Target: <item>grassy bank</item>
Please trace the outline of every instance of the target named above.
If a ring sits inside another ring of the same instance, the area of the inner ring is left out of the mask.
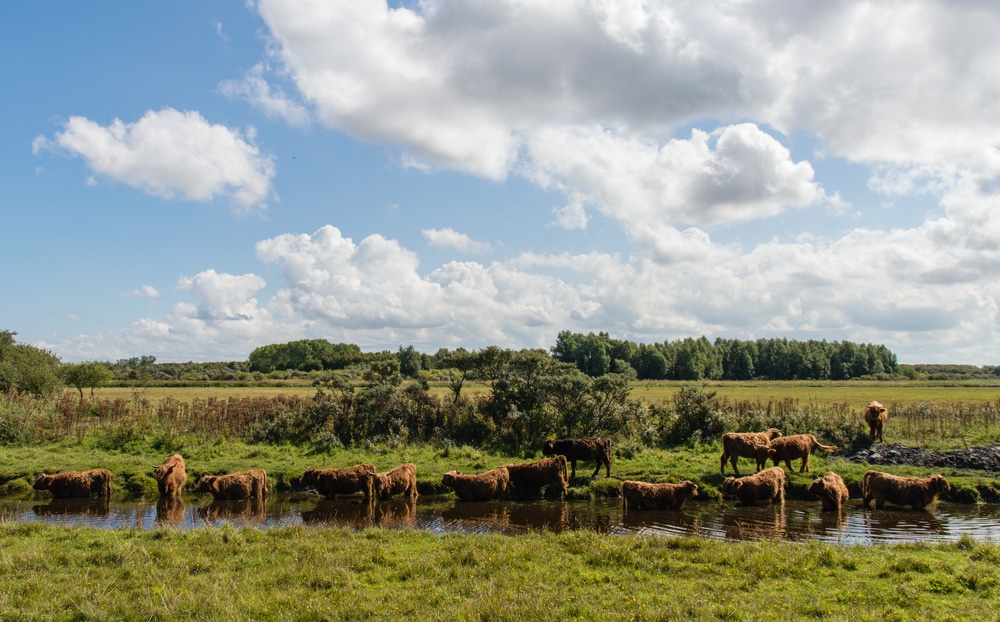
[[[681,619],[765,620],[814,619],[836,620],[993,619],[1000,576],[1000,546],[963,540],[953,545],[872,547],[833,547],[817,544],[738,543],[636,536],[615,538],[583,532],[518,536],[483,535],[437,536],[425,532],[371,530],[359,533],[335,529],[284,528],[265,531],[233,528],[139,532],[29,525],[0,525],[0,608],[4,619],[105,620],[238,619],[273,620],[634,620]]]

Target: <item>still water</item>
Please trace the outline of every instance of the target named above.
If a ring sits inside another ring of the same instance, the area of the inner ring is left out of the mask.
[[[588,501],[504,501],[472,503],[458,501],[452,496],[421,495],[415,503],[397,499],[370,504],[358,498],[327,500],[308,495],[275,493],[262,500],[213,502],[205,498],[190,497],[168,503],[108,502],[80,500],[0,500],[0,522],[44,522],[53,524],[149,530],[167,526],[185,529],[228,524],[264,528],[299,525],[361,529],[372,527],[419,529],[438,534],[453,532],[516,534],[543,531],[586,530],[613,535],[637,533],[733,540],[814,540],[846,544],[955,541],[965,534],[979,541],[1000,542],[1000,505],[963,505],[938,502],[925,511],[862,509],[859,500],[852,500],[841,514],[820,512],[819,502],[789,501],[783,506],[736,507],[732,502],[688,502],[682,512],[622,512],[619,499]]]

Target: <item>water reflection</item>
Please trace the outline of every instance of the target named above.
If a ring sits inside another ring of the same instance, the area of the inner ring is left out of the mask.
[[[864,510],[856,499],[840,512],[823,512],[818,502],[788,501],[782,506],[738,507],[728,502],[689,502],[682,511],[622,512],[619,500],[575,501],[552,500],[494,501],[473,504],[457,502],[453,496],[424,495],[415,500],[404,498],[373,502],[351,497],[328,500],[309,495],[272,494],[265,498],[236,501],[208,501],[203,498],[164,499],[151,506],[145,503],[96,500],[53,500],[47,503],[28,500],[0,500],[0,522],[42,521],[56,524],[85,525],[103,528],[153,529],[165,526],[186,529],[229,524],[268,528],[277,526],[304,525],[319,527],[421,529],[436,533],[498,533],[514,534],[543,531],[558,533],[579,529],[615,535],[635,533],[734,540],[814,540],[852,544],[955,541],[964,535],[983,541],[1000,542],[1000,505],[958,505],[939,502],[924,512],[898,509]]]

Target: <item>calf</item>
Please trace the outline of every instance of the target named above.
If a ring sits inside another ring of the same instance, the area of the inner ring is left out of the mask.
[[[869,507],[870,501],[875,500],[875,509],[881,509],[886,502],[901,506],[909,505],[915,510],[922,509],[933,501],[940,494],[951,490],[950,485],[942,475],[936,474],[924,478],[914,477],[901,477],[886,473],[870,470],[865,473],[862,479],[862,493],[864,507]]]
[[[781,467],[771,467],[753,475],[739,478],[727,477],[722,483],[721,489],[724,495],[736,496],[739,504],[746,505],[751,505],[764,501],[768,501],[772,503],[784,503],[785,474]]]
[[[453,471],[443,474],[442,485],[453,489],[458,498],[465,501],[482,501],[507,497],[510,476],[506,467],[501,467],[480,474],[472,475],[463,474],[459,471]]]
[[[665,483],[655,484],[637,481],[625,480],[622,484],[622,511],[637,510],[667,510],[680,511],[686,500],[698,495],[698,486],[690,481],[684,481],[678,484]]]
[[[302,478],[304,484],[312,487],[327,499],[332,499],[338,495],[347,495],[362,492],[366,498],[372,498],[376,470],[373,464],[359,464],[348,468],[318,470],[307,468]]]
[[[179,454],[174,454],[167,459],[163,464],[155,467],[153,473],[157,482],[157,486],[160,497],[178,497],[182,495],[184,485],[186,484],[186,478],[185,463],[183,457]]]
[[[548,456],[563,455],[571,465],[571,477],[575,477],[575,467],[578,460],[596,462],[596,467],[592,477],[596,477],[603,465],[606,469],[606,474],[609,478],[612,464],[611,451],[611,437],[585,437],[583,438],[571,438],[551,440],[546,441],[543,447],[542,454]]]
[[[878,442],[884,442],[883,432],[885,423],[888,416],[887,410],[879,401],[872,401],[867,406],[864,413],[864,420],[868,425],[870,430],[869,435],[874,443],[877,437]]]
[[[55,499],[84,498],[92,496],[106,497],[111,495],[111,480],[112,474],[106,469],[98,468],[80,472],[66,472],[53,475],[45,474],[38,474],[33,485],[33,490],[49,490]]]
[[[820,478],[816,478],[812,483],[808,491],[820,497],[822,505],[823,511],[835,511],[839,512],[842,508],[843,504],[849,500],[849,492],[843,478],[837,473],[830,471]]]
[[[791,460],[801,458],[799,473],[809,471],[809,460],[812,448],[816,447],[826,452],[836,451],[837,446],[827,446],[820,444],[813,434],[800,434],[773,439],[767,446],[775,451],[772,457],[774,466],[778,466],[779,462],[784,461],[787,467],[791,472]]]
[[[564,497],[568,489],[567,462],[565,455],[559,455],[554,457],[525,463],[505,465],[508,471],[510,484],[517,496],[525,496],[537,493],[544,486],[550,486],[549,491],[557,490],[560,497]]]
[[[403,493],[412,499],[418,496],[416,480],[416,468],[414,464],[408,463],[396,467],[387,472],[374,474],[373,491],[376,497],[380,499],[388,499],[396,494]]]
[[[251,498],[263,498],[266,493],[266,474],[264,470],[252,470],[219,476],[209,474],[203,476],[198,482],[195,489],[196,492],[210,492],[215,500],[239,500]]]
[[[739,457],[757,458],[756,447],[760,445],[766,445],[772,440],[783,435],[780,429],[771,428],[764,432],[733,432],[723,434],[722,439],[723,451],[720,462],[720,473],[724,475],[725,465],[728,459],[731,463],[734,473],[739,476],[737,462]]]

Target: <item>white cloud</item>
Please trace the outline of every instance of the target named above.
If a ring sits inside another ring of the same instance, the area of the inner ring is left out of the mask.
[[[253,131],[244,136],[239,131],[207,122],[198,112],[183,112],[168,108],[158,111],[149,111],[136,123],[125,123],[117,118],[105,127],[83,117],[72,116],[52,139],[40,135],[32,142],[35,154],[42,150],[64,151],[83,158],[94,173],[165,199],[180,198],[197,201],[211,201],[220,196],[228,199],[241,209],[265,207],[267,199],[273,194],[271,181],[275,173],[272,157],[261,154],[252,141]]]
[[[246,74],[242,80],[226,80],[219,84],[219,91],[227,97],[243,99],[270,117],[283,119],[292,126],[307,126],[310,122],[310,114],[305,107],[291,99],[280,89],[274,90],[264,78],[264,67],[263,63],[258,63]]]
[[[489,244],[472,240],[468,235],[457,232],[450,228],[442,229],[427,229],[422,231],[423,236],[432,247],[452,248],[460,252],[476,254],[489,251]]]
[[[157,298],[160,296],[160,292],[155,287],[148,285],[142,285],[141,287],[126,293],[122,293],[121,296],[128,298],[142,297],[145,298]]]

